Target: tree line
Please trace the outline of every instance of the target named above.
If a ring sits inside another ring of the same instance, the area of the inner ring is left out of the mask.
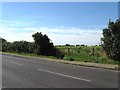
[[[38,32],[32,35],[33,39],[34,37],[34,42],[22,41],[14,41],[13,43],[11,42],[6,42],[8,41],[2,38],[0,38],[1,43],[0,41],[1,44],[2,42],[1,46],[2,44],[2,51],[5,52],[10,52],[25,53],[37,53],[35,54],[39,55],[54,56],[58,58],[63,58],[64,56],[64,54],[56,48],[54,46],[50,39],[49,39],[47,35],[44,35],[40,32]]]

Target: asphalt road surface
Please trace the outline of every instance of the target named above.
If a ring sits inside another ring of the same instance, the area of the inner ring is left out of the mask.
[[[73,65],[60,63],[54,62],[48,60],[36,59],[19,57],[7,55],[2,55],[2,87],[5,88],[118,88],[118,71],[112,70],[103,69],[90,67],[81,66],[77,66]]]

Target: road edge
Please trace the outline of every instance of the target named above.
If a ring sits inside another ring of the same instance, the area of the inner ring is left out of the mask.
[[[93,63],[87,62],[73,61],[67,61],[60,59],[54,59],[46,58],[31,56],[20,55],[18,54],[6,53],[2,52],[3,55],[8,55],[20,57],[28,58],[39,59],[40,60],[41,59],[49,61],[61,63],[68,64],[76,65],[81,66],[93,67],[98,68],[108,69],[115,70],[120,70],[120,66],[118,65],[104,64]],[[1,52],[0,51],[0,53],[1,53]]]

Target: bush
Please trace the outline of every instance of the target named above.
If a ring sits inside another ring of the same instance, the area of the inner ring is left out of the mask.
[[[101,39],[103,42],[103,47],[105,51],[109,58],[119,61],[120,61],[120,19],[118,20],[116,20],[116,22],[109,21],[109,23],[108,28],[103,29],[103,38]]]

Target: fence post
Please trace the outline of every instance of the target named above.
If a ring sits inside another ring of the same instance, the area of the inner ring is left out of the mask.
[[[70,48],[68,48],[68,54],[71,55]]]
[[[68,54],[70,52],[69,49],[71,48],[68,48]]]
[[[92,53],[94,57],[94,53],[95,51],[94,46],[93,45],[92,52]]]

